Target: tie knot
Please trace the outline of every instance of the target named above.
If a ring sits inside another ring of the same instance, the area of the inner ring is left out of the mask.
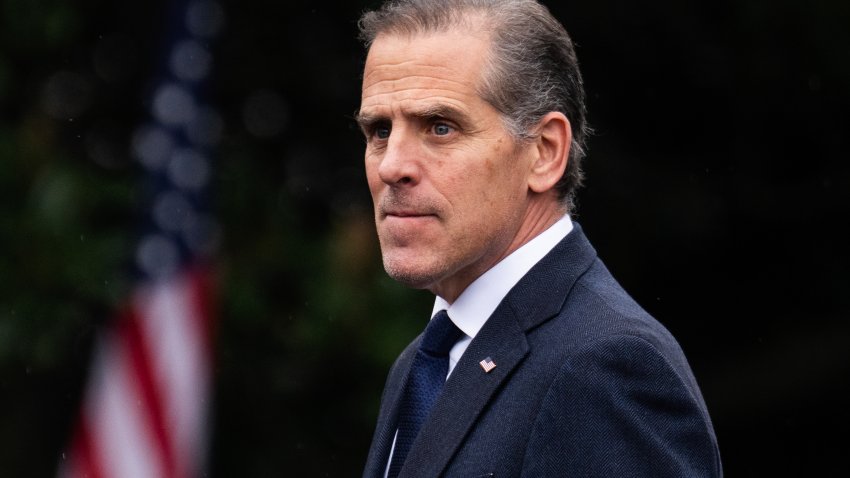
[[[424,351],[436,356],[443,356],[447,355],[452,347],[464,334],[451,320],[445,310],[441,310],[431,319],[425,331],[419,348]]]

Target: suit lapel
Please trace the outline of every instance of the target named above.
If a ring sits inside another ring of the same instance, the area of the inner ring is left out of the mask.
[[[568,235],[525,275],[508,294],[504,301],[511,307],[522,330],[527,332],[559,313],[563,307],[571,289],[579,277],[586,272],[597,258],[596,252],[587,239],[578,223],[574,223],[574,230]]]

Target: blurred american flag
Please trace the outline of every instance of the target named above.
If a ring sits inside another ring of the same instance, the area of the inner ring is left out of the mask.
[[[98,338],[85,394],[72,442],[59,464],[59,477],[124,478],[191,477],[203,474],[207,442],[207,413],[210,407],[212,297],[209,262],[219,237],[218,226],[207,209],[211,171],[210,156],[221,136],[222,122],[216,110],[203,101],[212,66],[211,43],[221,31],[225,20],[223,7],[211,0],[175,1],[169,15],[168,35],[159,73],[155,76],[150,101],[150,119],[136,130],[132,142],[133,154],[145,169],[145,194],[142,231],[134,256],[138,280],[123,310]]]

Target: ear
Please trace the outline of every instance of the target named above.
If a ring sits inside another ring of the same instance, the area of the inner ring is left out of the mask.
[[[551,190],[564,174],[567,165],[572,136],[570,122],[564,114],[559,112],[550,112],[544,116],[538,125],[538,133],[534,143],[534,148],[537,153],[532,165],[528,180],[529,187],[533,192],[541,193]]]

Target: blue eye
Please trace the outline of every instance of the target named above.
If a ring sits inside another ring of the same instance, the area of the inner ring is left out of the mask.
[[[452,128],[450,126],[443,124],[438,124],[434,125],[433,130],[435,134],[440,136],[447,135],[451,132]]]
[[[385,139],[389,138],[390,134],[390,128],[386,127],[377,127],[374,132],[375,136],[379,139]]]

